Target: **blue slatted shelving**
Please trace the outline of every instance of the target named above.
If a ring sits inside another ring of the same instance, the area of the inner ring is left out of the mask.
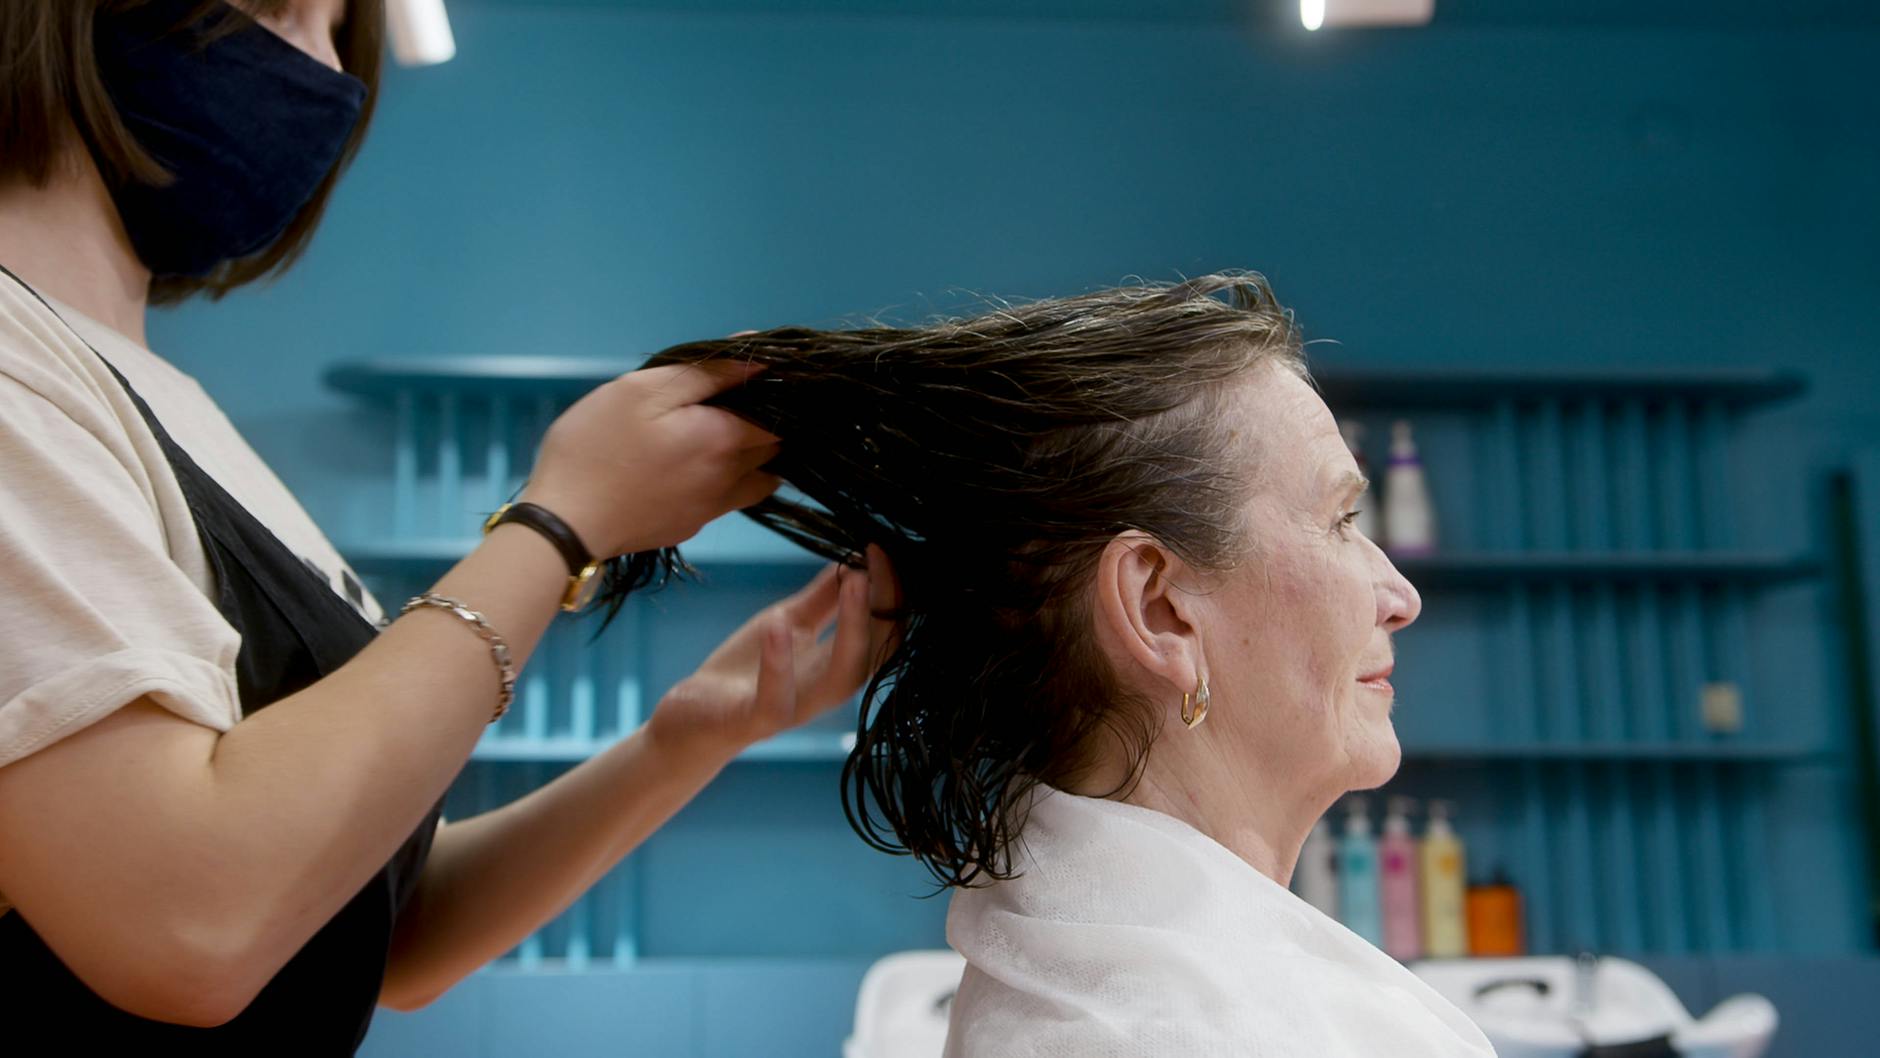
[[[1444,551],[1399,565],[1430,599],[1423,620],[1400,638],[1398,723],[1407,763],[1392,789],[1460,800],[1473,863],[1505,866],[1526,891],[1530,949],[1546,952],[1586,944],[1645,956],[1854,949],[1860,897],[1784,866],[1796,837],[1771,825],[1846,773],[1846,746],[1813,682],[1793,678],[1823,664],[1792,617],[1822,591],[1823,564],[1808,548],[1739,541],[1732,488],[1745,418],[1802,391],[1802,379],[1789,373],[1726,370],[1535,373],[1328,369],[1318,379],[1335,413],[1367,422],[1380,439],[1391,416],[1414,412],[1444,527]],[[522,679],[518,708],[488,732],[452,794],[451,815],[467,815],[523,794],[635,728],[661,693],[743,618],[808,579],[815,559],[735,517],[715,523],[685,549],[704,581],[633,599],[604,634],[588,619],[558,622]],[[629,361],[456,358],[341,364],[326,381],[378,410],[393,452],[378,502],[341,549],[382,596],[422,587],[475,542],[464,534],[515,491],[547,423],[583,391],[633,366]],[[698,955],[711,945],[649,927],[649,909],[685,900],[660,869],[642,870],[632,857],[571,910],[504,960],[518,970],[627,965],[638,959]],[[727,797],[767,798],[780,784],[835,805],[835,772],[852,739],[852,708],[748,750]],[[901,946],[839,921],[806,923],[774,944],[801,957],[849,956]],[[838,878],[849,918],[887,923],[916,914],[895,887]],[[847,849],[839,812],[821,819],[814,840]],[[1844,857],[1859,835],[1805,836]],[[1704,702],[1728,702],[1736,723],[1707,723]]]

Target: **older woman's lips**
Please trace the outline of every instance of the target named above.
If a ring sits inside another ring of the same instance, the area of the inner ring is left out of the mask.
[[[1360,676],[1358,682],[1367,687],[1388,694],[1394,693],[1394,689],[1389,680],[1390,675],[1394,672],[1394,664],[1369,675]]]

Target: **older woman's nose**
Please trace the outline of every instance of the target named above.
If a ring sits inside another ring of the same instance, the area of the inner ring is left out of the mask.
[[[1377,623],[1387,631],[1394,632],[1414,622],[1420,614],[1422,605],[1420,595],[1414,586],[1401,574],[1380,549],[1377,554],[1385,575],[1379,578],[1376,594],[1378,606]]]

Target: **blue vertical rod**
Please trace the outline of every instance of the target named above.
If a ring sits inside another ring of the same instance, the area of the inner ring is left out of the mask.
[[[1681,770],[1685,781],[1674,789],[1677,813],[1688,823],[1679,827],[1674,850],[1687,881],[1682,911],[1695,952],[1717,951],[1719,939],[1712,928],[1717,876],[1707,869],[1702,837],[1705,794],[1699,766]],[[1671,400],[1664,407],[1658,465],[1659,515],[1664,545],[1678,551],[1694,550],[1697,538],[1696,483],[1689,455],[1689,410],[1684,401]],[[1673,738],[1682,744],[1699,738],[1697,708],[1702,677],[1702,640],[1695,586],[1681,585],[1667,589],[1670,596],[1667,681],[1666,695]]]
[[[1725,775],[1736,795],[1735,841],[1727,841],[1730,874],[1737,884],[1731,918],[1737,925],[1738,947],[1748,950],[1768,950],[1775,944],[1774,895],[1770,886],[1770,853],[1761,799],[1762,789],[1743,768]],[[1731,413],[1720,401],[1707,402],[1699,422],[1699,449],[1706,509],[1711,512],[1715,532],[1708,542],[1713,546],[1730,546],[1736,543],[1732,531],[1739,513],[1731,488],[1733,458],[1730,445]],[[1738,687],[1743,701],[1743,727],[1737,738],[1749,741],[1768,738],[1770,733],[1753,698],[1754,671],[1751,666],[1745,593],[1739,585],[1724,584],[1716,617],[1717,673]]]
[[[616,966],[623,967],[631,965],[639,956],[639,914],[640,896],[639,861],[646,853],[646,845],[642,846],[610,872],[606,885],[616,902],[614,950],[613,957]]]
[[[1647,921],[1650,935],[1664,954],[1683,954],[1690,948],[1690,932],[1685,918],[1686,864],[1682,852],[1673,764],[1661,761],[1647,763],[1646,799],[1650,816],[1641,827],[1650,837],[1641,847],[1647,853],[1650,902]],[[1624,403],[1621,418],[1622,449],[1630,453],[1621,493],[1628,498],[1621,524],[1628,546],[1648,551],[1665,545],[1662,519],[1656,517],[1660,505],[1651,467],[1663,463],[1661,445],[1653,436],[1651,415],[1641,400]],[[1664,620],[1658,585],[1645,583],[1638,588],[1637,656],[1639,660],[1637,730],[1650,741],[1668,741],[1674,730],[1667,688],[1668,668],[1665,662]]]
[[[1522,817],[1521,822],[1527,877],[1523,880],[1531,898],[1528,924],[1533,950],[1540,953],[1554,952],[1559,941],[1559,908],[1553,897],[1552,875],[1553,865],[1549,847],[1551,830],[1542,762],[1530,759],[1520,763]]]
[[[1475,443],[1474,464],[1481,471],[1472,475],[1475,492],[1473,538],[1478,548],[1487,550],[1504,549],[1508,546],[1510,520],[1516,516],[1512,498],[1505,492],[1501,473],[1507,436],[1512,432],[1513,409],[1504,401],[1499,401],[1484,414],[1471,419],[1472,438]],[[1376,498],[1374,494],[1366,498],[1370,503]]]
[[[504,766],[490,762],[478,762],[473,767],[472,806],[463,815],[470,817],[496,808],[507,802],[504,780]],[[523,949],[519,943],[503,955],[500,960],[512,965],[520,961]]]
[[[591,889],[577,899],[568,912],[568,931],[564,958],[569,970],[579,972],[589,969],[592,954],[591,939],[592,905],[597,895]]]
[[[1553,894],[1553,881],[1557,878],[1547,776],[1543,761],[1521,761],[1521,851],[1528,892],[1534,901],[1530,927],[1535,951],[1552,951],[1559,942],[1559,905]],[[1525,449],[1521,417],[1510,399],[1499,406],[1509,439],[1501,475],[1515,503],[1509,526],[1512,550],[1531,548],[1546,522],[1540,515],[1550,490],[1533,476],[1544,461],[1540,452],[1523,468]],[[1512,589],[1511,628],[1515,666],[1513,709],[1523,717],[1523,733],[1530,742],[1541,742],[1549,736],[1540,690],[1542,667],[1538,650],[1534,594],[1523,584]]]
[[[396,539],[410,539],[416,535],[416,509],[418,429],[416,397],[412,390],[400,387],[394,395],[393,468],[392,483],[392,533]]]
[[[1663,447],[1659,464],[1659,504],[1666,547],[1687,553],[1698,548],[1699,512],[1695,509],[1698,498],[1690,451],[1690,414],[1685,402],[1673,399],[1665,408],[1662,437]],[[1671,675],[1672,731],[1680,741],[1694,741],[1700,736],[1698,707],[1702,676],[1701,613],[1696,585],[1681,584],[1672,589],[1676,610],[1672,620],[1673,669]]]
[[[1535,950],[1550,951],[1556,939],[1555,918],[1559,910],[1552,899],[1551,880],[1554,869],[1550,856],[1549,823],[1542,765],[1533,759],[1520,762],[1519,870],[1530,897],[1529,934]],[[1510,618],[1508,632],[1514,677],[1510,682],[1511,711],[1519,718],[1518,738],[1537,743],[1545,734],[1538,697],[1540,674],[1536,656],[1535,625],[1530,589],[1523,583],[1509,587]],[[1513,552],[1530,547],[1529,518],[1538,488],[1523,468],[1523,430],[1515,402],[1505,399],[1496,403],[1495,430],[1501,455],[1497,467],[1498,482],[1508,501],[1509,516],[1503,526],[1502,544]]]
[[[501,394],[493,394],[489,399],[489,433],[486,446],[485,471],[484,509],[492,512],[506,501],[509,495],[512,460],[511,439],[511,401]]]
[[[1620,646],[1618,639],[1619,620],[1614,587],[1608,582],[1600,582],[1592,588],[1590,635],[1592,639],[1590,693],[1587,705],[1589,738],[1608,743],[1623,738]],[[1607,456],[1607,420],[1600,402],[1591,399],[1585,403],[1581,432],[1580,487],[1577,508],[1582,512],[1580,546],[1593,550],[1610,551],[1616,547],[1615,518],[1611,502],[1612,469]]]
[[[1713,839],[1718,845],[1728,901],[1723,913],[1734,929],[1733,947],[1757,951],[1772,944],[1774,931],[1768,848],[1756,788],[1746,784],[1742,768],[1724,771],[1720,778],[1736,796],[1727,802],[1737,807],[1733,817],[1718,821]],[[1705,402],[1696,424],[1695,449],[1698,474],[1698,505],[1707,528],[1702,540],[1709,547],[1729,547],[1735,543],[1733,530],[1738,513],[1730,487],[1729,410],[1718,400]],[[1751,723],[1756,714],[1751,697],[1752,682],[1743,590],[1728,583],[1719,592],[1708,639],[1713,651],[1711,672],[1736,687],[1743,703],[1744,724],[1736,739],[1755,739]]]
[[[524,763],[516,763],[505,767],[504,772],[509,778],[504,803],[518,799],[525,795],[537,785],[536,766]],[[518,967],[525,971],[538,971],[543,968],[544,956],[544,944],[543,931],[539,929],[526,936],[519,947]]]
[[[1530,589],[1519,582],[1508,587],[1509,621],[1496,633],[1505,639],[1498,655],[1508,663],[1509,673],[1504,685],[1515,691],[1511,710],[1490,710],[1491,738],[1536,741],[1543,735],[1538,723],[1539,711],[1534,703],[1535,685],[1538,678],[1533,651],[1533,623]],[[1512,553],[1528,546],[1525,522],[1528,489],[1521,467],[1521,429],[1514,401],[1505,399],[1496,402],[1493,418],[1496,456],[1494,477],[1503,500],[1503,515],[1497,527],[1496,546]],[[1508,719],[1511,712],[1516,722],[1512,731]]]
[[[1655,852],[1657,909],[1666,954],[1686,954],[1691,948],[1691,929],[1687,913],[1685,878],[1690,877],[1682,850],[1682,838],[1678,820],[1677,801],[1680,796],[1673,763],[1657,762],[1652,766]]]
[[[1724,951],[1732,945],[1728,894],[1729,872],[1725,866],[1715,767],[1702,762],[1692,767],[1691,800],[1696,826],[1691,845],[1697,861],[1692,872],[1701,884],[1691,887],[1699,950]],[[1695,437],[1691,410],[1684,401],[1673,401],[1667,406],[1664,463],[1667,524],[1679,549],[1696,550],[1702,546],[1706,525],[1721,515],[1704,507],[1705,496],[1693,450]],[[1702,741],[1698,706],[1705,679],[1706,654],[1704,610],[1699,586],[1688,582],[1678,588],[1675,698],[1681,718],[1680,733],[1693,741]]]
[[[1552,814],[1555,832],[1549,845],[1560,852],[1550,873],[1560,879],[1564,904],[1556,909],[1555,943],[1590,946],[1601,930],[1595,901],[1594,860],[1584,765],[1570,760],[1561,767],[1554,786],[1561,800]],[[1576,477],[1569,464],[1568,425],[1570,420],[1559,401],[1544,400],[1538,415],[1539,444],[1535,490],[1543,498],[1537,535],[1543,548],[1567,551],[1579,543],[1569,510],[1579,500]],[[1585,698],[1581,683],[1575,600],[1571,585],[1561,580],[1550,587],[1550,619],[1549,740],[1581,745],[1586,741]]]
[[[438,485],[436,514],[438,529],[437,536],[455,539],[467,535],[463,529],[462,486],[462,456],[463,442],[457,393],[445,392],[438,396],[439,420],[437,443],[437,467]]]
[[[1743,947],[1750,951],[1776,951],[1781,930],[1777,916],[1777,903],[1769,882],[1771,871],[1768,850],[1768,819],[1765,807],[1769,795],[1765,775],[1756,769],[1747,767],[1738,771],[1735,777],[1741,805],[1740,816],[1745,877],[1750,880],[1744,897],[1749,905]]]
[[[1520,794],[1515,822],[1519,840],[1509,843],[1517,861],[1515,867],[1530,895],[1529,941],[1536,950],[1548,950],[1553,943],[1552,904],[1548,880],[1550,872],[1546,811],[1539,764],[1531,759],[1519,763]],[[1492,709],[1489,714],[1497,736],[1533,741],[1541,736],[1536,698],[1537,671],[1534,655],[1534,627],[1529,589],[1522,583],[1508,587],[1509,621],[1500,634],[1505,636],[1503,655],[1509,662],[1510,713],[1515,715],[1517,731],[1510,731],[1508,721]],[[1496,402],[1492,418],[1495,450],[1494,477],[1505,504],[1496,535],[1496,545],[1511,553],[1527,547],[1528,483],[1523,473],[1521,421],[1514,401],[1505,399]]]
[[[605,651],[598,642],[593,648],[584,648],[591,634],[588,627],[568,619],[567,633],[572,642],[571,655],[572,680],[569,689],[569,733],[571,737],[591,742],[596,736],[596,715],[598,691],[603,675],[599,670]]]
[[[554,665],[559,628],[552,623],[540,641],[529,666],[525,671],[525,692],[519,696],[518,704],[521,708],[521,735],[532,740],[542,740],[548,736],[548,719],[552,702],[552,688],[550,672]]]
[[[1542,652],[1546,668],[1535,676],[1545,691],[1535,699],[1541,714],[1537,726],[1544,742],[1571,741],[1578,737],[1579,697],[1573,674],[1575,662],[1572,638],[1572,605],[1570,585],[1558,580],[1548,587],[1546,598],[1547,638]],[[1562,407],[1558,400],[1549,399],[1541,401],[1535,418],[1535,461],[1530,470],[1531,496],[1535,511],[1534,543],[1545,551],[1565,550],[1569,531],[1565,508],[1569,484],[1563,440]]]
[[[547,430],[554,420],[559,409],[558,404],[553,397],[546,395],[538,395],[534,402],[533,426],[529,439],[529,467],[524,473],[532,470],[534,458],[538,454],[540,444]]]
[[[1636,952],[1642,948],[1642,936],[1632,894],[1637,887],[1635,845],[1630,823],[1632,786],[1627,768],[1614,762],[1595,772],[1604,794],[1593,841],[1600,864],[1596,892],[1600,945]],[[1593,586],[1588,634],[1590,644],[1586,731],[1594,742],[1611,744],[1625,740],[1627,707],[1618,602],[1613,584],[1601,581]],[[1618,544],[1615,478],[1608,441],[1615,425],[1605,406],[1595,398],[1583,403],[1579,434],[1579,546],[1594,551],[1613,551]]]
[[[1640,848],[1633,823],[1635,798],[1632,769],[1625,762],[1609,762],[1607,774],[1608,800],[1606,822],[1607,847],[1606,851],[1606,911],[1616,946],[1624,952],[1638,953],[1645,950],[1645,938],[1639,901],[1643,899],[1644,886],[1639,884]]]
[[[1630,399],[1620,402],[1615,427],[1616,442],[1614,448],[1618,465],[1616,499],[1618,544],[1621,549],[1631,551],[1649,549],[1652,545],[1651,516],[1651,493],[1645,461],[1649,456],[1649,435],[1647,409],[1642,400]]]

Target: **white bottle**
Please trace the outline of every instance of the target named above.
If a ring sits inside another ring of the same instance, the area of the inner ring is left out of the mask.
[[[1337,846],[1329,823],[1322,817],[1313,827],[1302,847],[1292,880],[1293,891],[1308,903],[1333,919],[1338,919],[1338,894],[1336,870]]]
[[[1417,557],[1435,552],[1437,541],[1436,524],[1423,469],[1409,421],[1399,420],[1393,424],[1390,465],[1387,472],[1384,499],[1384,526],[1387,551],[1394,556]]]
[[[1359,511],[1353,525],[1361,535],[1374,541],[1379,539],[1376,506],[1377,495],[1375,487],[1355,500]],[[1341,433],[1356,462],[1360,474],[1369,479],[1370,473],[1362,446],[1364,427],[1361,422],[1348,421],[1340,424]]]

